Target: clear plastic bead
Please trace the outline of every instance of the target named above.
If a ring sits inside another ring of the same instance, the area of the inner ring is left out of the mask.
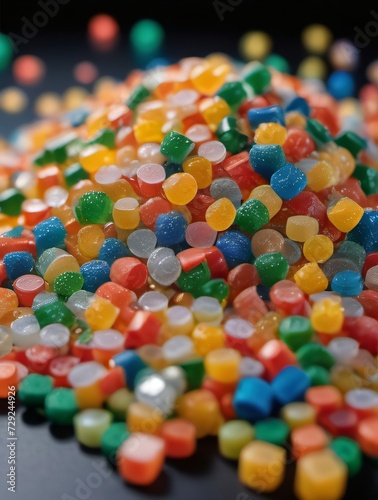
[[[185,237],[187,242],[191,247],[198,248],[207,248],[213,246],[216,240],[217,236],[217,232],[208,225],[207,222],[199,221],[189,224],[186,230]]]
[[[342,300],[342,305],[344,309],[344,316],[347,317],[359,317],[363,315],[364,313],[364,309],[362,305],[355,299],[351,297],[343,297]]]
[[[157,163],[146,163],[139,167],[137,174],[137,178],[142,182],[149,184],[159,184],[163,183],[166,177],[165,170],[163,166]]]
[[[179,366],[169,366],[160,371],[160,373],[168,383],[172,385],[175,389],[178,395],[183,394],[187,388],[187,384],[185,371]]]
[[[378,409],[378,394],[374,391],[370,389],[360,388],[362,389],[353,389],[349,391],[345,394],[345,402],[348,406],[357,410],[361,410]]]
[[[248,321],[241,318],[232,318],[227,320],[224,326],[224,330],[226,334],[236,339],[244,340],[250,338],[254,334],[255,330],[254,326]]]
[[[169,329],[177,334],[185,335],[189,335],[193,329],[194,325],[193,315],[190,309],[184,306],[173,306],[168,309],[166,315],[166,323]]]
[[[154,408],[157,408],[162,411],[165,415],[169,415],[173,410],[175,401],[178,395],[173,385],[169,383],[161,374],[154,373],[142,378],[137,385],[135,389],[135,396],[138,402],[142,402]]]
[[[105,350],[120,350],[124,347],[125,341],[125,337],[119,331],[112,329],[105,330],[98,330],[94,332],[93,337],[93,347]]]
[[[54,208],[59,207],[65,204],[68,198],[68,194],[69,194],[67,190],[61,187],[57,186],[54,186],[47,189],[44,194],[44,200],[47,205]]]
[[[207,125],[201,124],[195,124],[186,130],[185,135],[191,140],[195,143],[202,143],[206,141],[210,141],[212,137],[212,135],[211,131]]]
[[[149,258],[151,254],[154,250],[156,246],[157,240],[155,233],[149,229],[139,229],[132,232],[127,239],[127,244],[131,252],[136,256],[140,258]]]
[[[348,364],[355,358],[358,353],[359,347],[359,343],[355,340],[351,338],[347,337],[337,337],[339,338],[332,339],[328,345],[328,350],[335,359],[337,363],[342,364]]]
[[[65,326],[61,324],[57,323],[53,323],[42,328],[40,332],[40,342],[41,344],[53,347],[60,349],[68,345],[70,337],[70,330]]]
[[[36,344],[40,343],[40,327],[37,318],[31,315],[29,316],[24,316],[13,321],[10,326],[12,333],[12,341],[14,345],[18,347],[25,348],[30,347]]]
[[[108,185],[112,184],[122,178],[122,172],[120,168],[114,165],[108,166],[103,166],[96,172],[94,177],[96,182],[101,185]]]
[[[240,364],[240,378],[247,377],[256,377],[261,378],[265,370],[263,364],[259,361],[253,358],[249,357],[242,357]]]
[[[0,358],[7,355],[8,354],[12,351],[12,334],[11,330],[7,327],[3,326],[0,326]]]
[[[368,289],[376,291],[378,291],[378,265],[371,267],[367,272],[365,278],[365,285]]]
[[[174,337],[165,342],[165,343],[162,347],[164,357],[168,362],[173,363],[178,363],[190,357],[194,354],[194,348],[193,341],[188,337],[184,335],[178,335]]]
[[[160,144],[156,143],[145,143],[140,146],[137,151],[138,160],[142,162],[148,163],[149,162],[154,163],[163,164],[166,158],[160,152]]]
[[[78,387],[86,387],[94,383],[103,377],[107,373],[107,369],[101,364],[97,362],[93,361],[88,361],[80,364],[74,367],[69,373],[67,377],[70,384],[73,388]]]
[[[334,301],[341,301],[341,297],[337,296],[334,292],[326,291],[322,292],[310,295],[309,298],[312,303],[314,303],[325,300],[326,299],[330,299]]]
[[[122,169],[128,167],[131,163],[132,161],[136,160],[136,152],[134,147],[132,146],[125,146],[117,150],[116,157],[116,162],[117,166],[121,169],[121,175],[122,173]],[[127,131],[128,128],[123,129]]]
[[[58,296],[56,293],[50,292],[39,292],[35,297],[33,301],[32,306],[33,311],[35,311],[41,307],[48,304],[51,304],[59,300]]]
[[[138,303],[141,308],[147,311],[154,312],[154,313],[161,312],[166,310],[168,306],[168,299],[163,293],[159,292],[150,291],[145,293],[139,298]]]
[[[242,194],[240,189],[238,185],[234,180],[226,178],[218,178],[213,181],[210,187],[210,196],[216,200],[223,198],[228,198],[232,202],[236,209],[240,208],[242,198]]]
[[[72,294],[67,300],[66,305],[75,315],[78,319],[85,320],[85,312],[88,308],[91,303],[94,299],[94,293],[84,290],[80,290]]]
[[[172,105],[179,107],[184,107],[192,105],[198,100],[200,96],[198,92],[194,90],[190,89],[185,89],[178,92],[172,96],[171,101]]]
[[[174,252],[171,248],[161,247],[152,252],[147,262],[147,266],[151,277],[158,283],[164,286],[169,286],[177,280],[181,273],[181,265]]]
[[[214,164],[218,164],[224,160],[227,152],[225,146],[219,141],[209,141],[200,145],[198,149],[198,155],[204,157]]]
[[[218,326],[221,322],[223,317],[223,310],[218,300],[212,297],[203,296],[205,297],[200,297],[195,300],[192,305],[192,312],[196,321],[199,323],[206,323],[214,326]]]
[[[332,281],[333,277],[340,272],[348,270],[353,271],[359,273],[359,269],[357,265],[351,260],[346,258],[340,258],[336,256],[332,256],[322,267],[322,270],[329,282]]]
[[[284,238],[284,244],[281,250],[281,252],[286,258],[289,265],[293,265],[299,261],[302,256],[302,251],[300,246],[295,242],[287,238]]]
[[[14,187],[22,192],[26,194],[30,189],[32,187],[36,184],[36,176],[34,172],[32,171],[25,171],[20,173],[17,177],[14,184]],[[41,203],[43,203],[42,200]]]

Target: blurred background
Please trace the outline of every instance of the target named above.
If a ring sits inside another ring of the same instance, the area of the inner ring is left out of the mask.
[[[332,2],[332,13],[327,2],[296,6],[289,2],[245,0],[180,0],[172,1],[126,0],[89,1],[83,0],[1,0],[0,6],[0,136],[9,139],[16,128],[30,121],[68,111],[78,105],[88,92],[96,91],[124,78],[132,68],[149,68],[170,63],[187,56],[205,56],[214,52],[223,52],[240,61],[259,59],[279,69],[308,78],[320,78],[337,98],[356,97],[362,87],[368,83],[378,84],[378,6],[374,9],[374,2]]]

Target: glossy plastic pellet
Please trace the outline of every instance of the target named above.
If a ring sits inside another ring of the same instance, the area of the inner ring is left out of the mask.
[[[292,430],[291,434],[292,450],[293,456],[297,459],[315,451],[324,449],[328,443],[328,438],[326,433],[318,424],[307,424]]]
[[[10,326],[12,334],[12,340],[13,344],[19,347],[25,348],[30,347],[40,342],[40,331],[41,327],[36,317],[30,315],[19,318],[12,322]]]
[[[0,361],[0,398],[8,398],[10,390],[9,388],[13,386],[15,388],[18,384],[18,377],[17,368],[14,363],[5,361]]]
[[[311,339],[313,335],[313,329],[310,320],[305,317],[292,315],[287,318],[283,319],[279,326],[279,334],[281,339],[294,351],[298,349],[303,345],[307,344]]]
[[[45,403],[45,409],[48,420],[54,424],[61,425],[72,425],[74,417],[79,411],[76,400],[75,395],[73,390],[69,388],[55,388],[46,396]]]
[[[259,230],[263,226],[268,223],[270,218],[268,208],[260,200],[252,198],[248,200],[237,210],[236,214],[235,223],[240,229],[249,233],[253,233]]]
[[[254,429],[252,425],[247,422],[240,420],[234,420],[224,424],[219,430],[218,441],[219,448],[221,455],[229,459],[237,460],[242,450],[254,437]]]
[[[111,411],[114,416],[115,420],[125,421],[127,412],[130,405],[135,399],[133,394],[129,390],[125,388],[121,388],[114,392],[109,397],[106,401],[106,407]]]
[[[114,422],[103,432],[101,439],[101,451],[103,455],[111,461],[115,460],[116,454],[119,447],[120,447],[130,434],[125,424],[121,422]]]
[[[141,432],[147,434],[159,435],[161,425],[164,419],[162,412],[157,408],[141,402],[134,402],[129,405],[127,416],[127,426],[131,433]]]
[[[187,307],[179,305],[174,305],[176,306],[169,307],[166,312],[166,326],[169,331],[174,335],[189,335],[193,329],[194,323],[193,312]]]
[[[271,384],[272,389],[275,400],[278,404],[283,405],[287,404],[291,402],[303,399],[304,395],[310,384],[310,380],[307,374],[303,371],[294,366],[287,366],[280,371],[272,381]]]
[[[310,263],[306,264],[297,271],[294,276],[295,283],[301,288],[301,290],[309,295],[321,292],[327,289],[328,284],[328,280],[326,276],[322,270],[315,261]]]
[[[249,487],[258,491],[263,483],[265,491],[270,492],[276,490],[282,482],[284,477],[284,469],[286,453],[284,448],[266,442],[255,440],[248,444],[241,450],[239,462],[238,473],[239,479],[244,485]],[[271,465],[274,464],[274,472]]]
[[[182,419],[172,419],[163,423],[160,430],[160,436],[164,439],[166,456],[172,458],[184,458],[192,456],[195,452],[196,446],[196,430],[194,425],[189,421]]]
[[[280,413],[281,417],[291,430],[293,430],[310,424],[314,424],[316,420],[316,413],[314,408],[310,405],[306,403],[302,402],[293,402],[285,405],[281,408]]]
[[[5,356],[11,352],[13,347],[11,334],[11,330],[7,327],[1,326],[0,329],[0,358]]]
[[[174,131],[170,131],[164,138],[161,144],[160,150],[163,155],[167,157],[173,162],[177,163],[181,163],[185,158],[194,148],[194,143],[189,139],[183,135]]]
[[[355,412],[347,408],[343,408],[329,412],[324,412],[318,415],[318,422],[324,427],[326,431],[331,433],[334,436],[344,436],[355,437],[357,429],[358,418]]]
[[[181,273],[181,267],[180,263],[172,249],[161,247],[163,248],[158,248],[152,252],[147,262],[147,266],[150,276],[158,283],[164,286],[168,286],[175,282],[179,277]]]
[[[165,360],[170,363],[178,363],[187,359],[191,357],[194,351],[193,342],[190,338],[184,335],[176,335],[164,343],[162,350]]]
[[[24,274],[18,278],[14,281],[13,286],[19,300],[20,305],[24,306],[31,307],[34,299],[37,294],[45,290],[45,282],[42,277],[30,274]]]
[[[203,356],[212,351],[218,349],[223,348],[225,344],[225,336],[222,328],[201,323],[196,326],[192,332],[191,336],[194,343],[194,349],[198,355]]]
[[[139,298],[138,303],[144,310],[152,312],[156,315],[161,319],[164,319],[167,310],[168,304],[168,299],[163,293],[159,292],[149,291],[144,294]]]
[[[156,423],[156,432],[160,426],[163,416],[169,416],[172,412],[176,400],[179,394],[174,385],[162,375],[157,373],[152,373],[148,375],[141,376],[136,383],[135,394],[137,401],[156,410],[152,416]],[[139,414],[142,410],[146,413],[147,409],[143,407],[134,407],[129,409],[128,418],[132,418],[132,414],[130,414],[130,410],[135,413],[137,408],[141,410],[135,415],[141,418]],[[145,428],[142,432],[148,432]],[[154,432],[152,428],[150,432]],[[143,418],[147,417],[145,414]]]
[[[168,201],[177,205],[185,205],[192,201],[197,191],[197,183],[194,177],[189,173],[178,173],[172,175],[165,180],[162,186],[163,191]]]
[[[262,283],[267,286],[271,286],[278,282],[278,281],[285,280],[289,269],[289,266],[287,261],[283,254],[279,252],[273,252],[261,255],[256,259],[254,264],[256,268]]]
[[[239,418],[252,422],[268,417],[272,411],[273,399],[273,393],[268,383],[263,380],[256,378],[242,378],[239,382],[235,391],[233,399],[233,405],[236,413]]]
[[[377,458],[378,454],[378,443],[377,439],[378,419],[377,415],[364,419],[359,423],[357,433],[357,439],[362,451],[372,458]]]
[[[240,355],[236,350],[228,348],[212,350],[205,358],[205,369],[210,378],[223,383],[229,383],[238,381],[239,375]]]
[[[351,338],[347,337],[339,337],[331,340],[327,347],[329,351],[338,364],[348,364],[357,356],[358,352],[359,346],[357,341]]]
[[[179,398],[177,402],[177,411],[179,416],[193,423],[196,429],[196,437],[199,438],[212,434],[217,431],[221,422],[219,405],[217,400],[213,394],[210,391],[199,389],[188,392]]]
[[[77,440],[84,445],[91,448],[99,448],[101,445],[101,439],[103,434],[110,425],[112,420],[111,413],[106,410],[100,409],[88,409],[80,412],[74,417],[74,427]]]
[[[251,244],[250,239],[246,237],[243,233],[236,231],[228,231],[228,232],[217,238],[216,246],[222,253],[226,261],[228,268],[231,269],[244,262],[248,262],[252,259]]]
[[[111,220],[111,216],[113,205],[113,203],[107,194],[101,191],[89,191],[81,196],[74,208],[75,216],[82,225],[91,224],[104,224]]]
[[[40,330],[40,343],[43,345],[53,347],[57,349],[61,350],[61,355],[62,353],[66,354],[67,350],[62,348],[68,347],[68,343],[70,339],[70,330],[65,326],[58,323],[46,326]]]
[[[64,245],[64,240],[67,233],[61,221],[56,217],[52,217],[45,220],[36,225],[33,231],[38,253],[41,254],[45,250],[49,248],[56,247],[60,247]]]
[[[69,373],[74,367],[80,363],[80,358],[73,356],[59,356],[51,360],[48,367],[48,374],[54,378],[54,385],[57,387],[69,387],[70,385],[67,378]]]
[[[372,266],[367,272],[365,276],[365,285],[369,290],[378,291],[378,265],[374,266]]]
[[[344,232],[348,232],[352,230],[358,224],[361,219],[364,212],[362,207],[352,200],[348,198],[342,198],[329,206],[327,209],[327,215],[329,219],[340,231]]]
[[[258,357],[265,367],[265,368],[270,379],[273,379],[283,368],[290,366],[296,366],[297,363],[295,355],[284,342],[280,340],[272,339],[265,343],[258,352]]]
[[[218,178],[213,181],[210,186],[210,194],[215,201],[221,198],[228,198],[234,205],[237,210],[241,206],[242,194],[240,189],[238,185],[234,180],[227,178]]]
[[[378,408],[378,396],[376,392],[370,389],[361,388],[357,389],[352,389],[345,393],[345,402],[347,407],[351,409],[361,418],[368,417],[376,413],[376,411]]]
[[[347,466],[349,475],[352,476],[356,475],[360,470],[362,466],[362,454],[359,446],[354,440],[347,437],[337,437],[330,445],[330,447],[335,453],[345,464]]]
[[[286,228],[286,236],[294,241],[301,242],[305,242],[309,239],[317,235],[319,231],[319,223],[315,218],[306,216],[302,216],[292,216],[287,219]]]
[[[146,163],[140,167],[137,172],[137,176],[139,187],[142,193],[146,197],[151,197],[160,195],[161,189],[166,176],[164,168],[161,165],[152,163]]]
[[[273,174],[270,180],[270,184],[272,188],[279,197],[285,200],[290,200],[295,197],[304,190],[307,184],[306,176],[298,169],[294,165],[287,163],[274,173]]]
[[[284,237],[278,231],[271,229],[262,229],[254,234],[251,241],[252,251],[253,254],[256,258],[263,254],[268,253],[281,252],[284,245]]]
[[[21,276],[31,273],[34,267],[34,261],[33,257],[29,252],[12,252],[5,255],[3,260],[7,276],[12,282]]]
[[[219,325],[222,319],[223,311],[219,301],[211,297],[200,297],[194,301],[192,307],[191,307],[193,315],[195,319],[198,323],[206,323],[210,325]]]
[[[117,457],[118,470],[122,478],[131,484],[146,485],[153,483],[160,473],[163,467],[165,452],[165,444],[162,438],[141,433],[135,433],[128,437],[118,450]]]
[[[334,251],[333,242],[327,236],[323,235],[316,234],[309,237],[304,240],[303,250],[303,254],[308,261],[311,262],[323,263],[329,259],[332,255]]]
[[[294,486],[296,494],[300,500],[314,500],[318,498],[326,498],[330,500],[340,500],[343,496],[346,488],[347,474],[347,467],[332,450],[326,449],[307,454],[298,460]]]
[[[217,236],[217,232],[209,226],[207,222],[198,221],[188,225],[185,232],[185,238],[188,244],[193,247],[198,248],[208,248],[214,244]]]
[[[184,241],[187,227],[187,221],[184,215],[178,211],[172,211],[166,214],[162,214],[157,217],[155,225],[155,230],[158,246],[163,247],[169,247],[180,243]]]
[[[256,440],[267,442],[278,446],[282,446],[286,442],[289,435],[290,430],[288,425],[281,419],[272,417],[261,421],[257,422],[254,427],[255,431],[255,436]]]
[[[99,385],[99,381],[106,373],[105,367],[99,363],[94,361],[88,361],[75,366],[69,373],[67,378],[70,386],[74,388],[77,401],[79,408],[92,408],[101,407],[104,399],[101,393]]]
[[[223,231],[229,228],[233,224],[236,215],[236,211],[234,206],[231,201],[226,198],[221,198],[210,205],[206,212],[206,221],[210,227],[214,230],[219,231]]]
[[[313,306],[311,317],[311,323],[314,329],[319,332],[322,333],[334,334],[340,331],[343,323],[344,317],[341,301],[337,301],[330,299],[326,299],[316,302]]]
[[[30,406],[43,407],[47,396],[53,389],[53,380],[50,376],[33,373],[24,378],[21,383],[18,389],[18,395],[20,399],[26,406]]]

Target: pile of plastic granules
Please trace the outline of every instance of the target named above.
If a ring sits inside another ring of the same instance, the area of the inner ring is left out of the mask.
[[[220,54],[203,59],[187,58],[171,66],[144,73],[137,71],[108,91],[92,95],[78,110],[24,127],[0,152],[0,397],[6,398],[12,389],[24,405],[40,408],[54,425],[73,425],[78,442],[116,459],[118,471],[127,482],[142,485],[152,484],[161,472],[165,457],[181,459],[195,454],[197,439],[210,435],[217,436],[221,456],[238,461],[239,479],[247,487],[270,492],[283,482],[287,459],[296,459],[295,492],[300,500],[343,498],[348,478],[360,471],[363,454],[378,459],[378,153],[376,127],[378,88],[366,85],[352,115],[343,115],[341,103],[309,82],[255,63],[240,67]]]

